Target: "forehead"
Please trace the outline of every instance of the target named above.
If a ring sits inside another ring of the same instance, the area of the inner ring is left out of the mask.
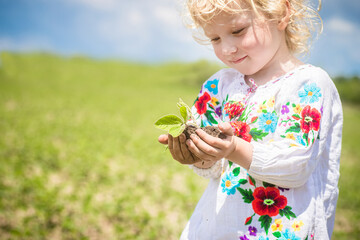
[[[207,35],[210,34],[217,32],[217,31],[225,28],[229,28],[240,27],[248,24],[252,22],[252,15],[249,11],[244,11],[244,12],[233,14],[223,13],[216,16],[209,22],[202,24],[202,27],[204,31]]]

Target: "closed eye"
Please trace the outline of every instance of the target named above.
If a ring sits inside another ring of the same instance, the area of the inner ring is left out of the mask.
[[[211,42],[215,42],[220,40],[220,37],[214,37],[216,38],[211,38],[210,40]]]
[[[242,28],[240,29],[232,32],[232,34],[234,34],[235,35],[240,33],[246,28]]]

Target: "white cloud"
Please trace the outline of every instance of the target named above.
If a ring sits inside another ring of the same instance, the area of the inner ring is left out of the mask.
[[[99,10],[112,11],[118,7],[121,3],[121,1],[115,0],[67,0],[68,2],[77,4],[81,4],[85,6],[93,8]],[[124,3],[123,4],[124,6]]]
[[[137,9],[131,9],[127,14],[127,19],[129,24],[133,26],[139,26],[145,23],[146,21],[146,20],[143,13]]]
[[[358,31],[358,27],[354,24],[345,19],[336,17],[332,17],[327,23],[327,27],[329,31],[335,32],[339,34],[351,34],[357,31]]]
[[[159,6],[155,6],[154,11],[154,16],[162,23],[171,27],[179,27],[180,25],[180,15],[179,13],[174,7],[158,5]]]

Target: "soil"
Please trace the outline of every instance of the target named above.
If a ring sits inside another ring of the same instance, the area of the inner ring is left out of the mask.
[[[226,135],[221,132],[218,127],[214,126],[208,126],[200,128],[203,130],[207,133],[212,136],[217,137],[221,139],[225,139],[226,137]],[[196,134],[195,130],[198,128],[192,125],[187,125],[183,133],[185,134],[187,140],[188,139],[189,139],[191,134]]]

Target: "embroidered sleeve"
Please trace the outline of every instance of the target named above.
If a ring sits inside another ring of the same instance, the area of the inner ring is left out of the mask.
[[[251,137],[261,139],[268,135],[273,137],[265,141],[253,141],[253,159],[249,170],[249,174],[263,181],[269,182],[284,187],[298,187],[304,185],[315,168],[319,158],[323,154],[327,139],[329,139],[328,132],[332,125],[336,124],[331,117],[334,113],[334,108],[341,109],[340,100],[330,78],[326,75],[322,74],[318,75],[300,82],[297,88],[289,87],[289,91],[285,93],[282,91],[283,96],[278,96],[279,102],[275,102],[276,107],[270,112],[263,109],[257,120],[257,128],[250,130]]]

